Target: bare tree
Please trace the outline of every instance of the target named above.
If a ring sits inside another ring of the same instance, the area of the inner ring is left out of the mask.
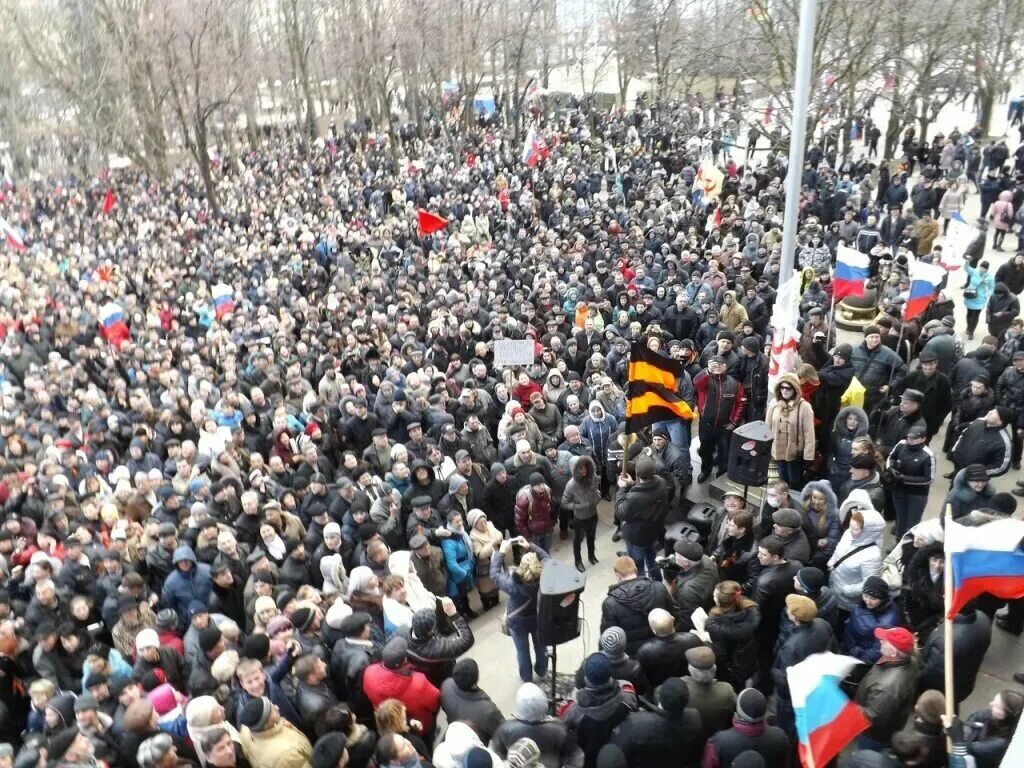
[[[970,20],[969,43],[970,59],[978,108],[979,120],[983,133],[988,133],[997,97],[1007,89],[1024,62],[1024,50],[1021,45],[1020,34],[1024,26],[1024,0],[972,0],[958,5],[959,13]]]
[[[312,77],[312,69],[320,24],[322,16],[320,3],[316,0],[278,0],[285,41],[293,80],[302,96],[304,111],[304,130],[310,141],[316,137],[316,110]]]
[[[219,214],[218,197],[210,159],[210,131],[215,117],[224,117],[227,107],[240,91],[243,81],[238,75],[245,70],[250,58],[250,5],[244,0],[172,0],[164,5],[160,19],[155,28],[155,49],[169,91],[171,107],[177,121],[183,143],[197,163],[211,209]]]

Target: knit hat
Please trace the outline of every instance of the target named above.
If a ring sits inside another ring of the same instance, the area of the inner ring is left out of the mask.
[[[301,633],[308,629],[312,624],[315,618],[315,609],[307,607],[301,607],[294,611],[291,616],[291,621],[297,632]]]
[[[198,642],[201,649],[206,654],[215,647],[222,637],[222,633],[216,625],[211,622],[208,626],[199,631]]]
[[[159,648],[160,644],[159,638],[155,630],[147,628],[139,632],[136,638],[136,649],[140,652],[147,648]]]
[[[744,338],[741,342],[741,347],[745,350],[752,352],[757,352],[759,347],[757,339],[748,336]]]
[[[796,577],[802,591],[809,594],[817,594],[827,582],[824,573],[819,569],[815,567],[804,567],[798,570]]]
[[[506,757],[506,762],[510,768],[532,768],[540,763],[541,752],[537,744],[531,739],[523,737],[519,739],[509,747]]]
[[[938,355],[934,351],[929,349],[925,349],[920,353],[918,358],[921,363],[930,362],[938,362]]]
[[[799,512],[791,508],[783,508],[774,512],[772,519],[773,523],[782,527],[796,529],[801,527],[802,518]]]
[[[337,732],[330,732],[318,739],[314,747],[310,763],[313,768],[336,768],[347,747],[347,740],[344,734]]]
[[[584,671],[585,681],[592,686],[601,686],[606,684],[610,681],[612,673],[610,660],[604,653],[594,653],[586,658],[584,665]]]
[[[499,462],[496,462],[491,465],[490,470],[490,476],[492,480],[499,474],[507,471],[505,465]]]
[[[615,626],[611,626],[602,632],[599,643],[600,650],[610,659],[618,659],[624,657],[627,641],[627,637],[625,632],[622,628]]]
[[[270,638],[264,634],[253,634],[244,641],[243,648],[243,657],[263,661],[270,651]]]
[[[806,623],[812,621],[817,615],[817,606],[813,600],[803,595],[794,594],[787,595],[785,602],[787,608],[796,620],[802,623]]]
[[[387,642],[382,651],[382,662],[385,668],[390,669],[396,669],[404,665],[406,662],[408,651],[408,643],[402,636],[394,636]]]
[[[861,590],[863,595],[869,597],[881,600],[887,600],[889,596],[889,589],[887,583],[881,578],[877,576],[870,576],[864,582]]]
[[[870,454],[863,453],[854,455],[850,460],[850,464],[851,468],[862,469],[876,469],[876,462],[875,457]]]
[[[905,628],[901,627],[886,628],[876,627],[874,631],[875,638],[881,641],[883,640],[888,642],[898,651],[905,654],[909,654],[913,648],[915,643],[913,634]]]
[[[766,768],[765,758],[759,753],[752,749],[748,749],[735,757],[732,761],[731,768]]]
[[[454,494],[464,485],[468,485],[468,480],[460,474],[454,473],[449,477],[448,486],[448,490],[450,494]]]
[[[865,327],[864,330],[864,336],[866,337],[870,335],[881,335],[881,328],[877,325],[873,324]]]
[[[519,687],[516,696],[516,704],[515,711],[516,717],[527,722],[538,722],[544,720],[548,711],[548,700],[542,689],[534,683],[525,683]]]
[[[532,486],[545,485],[546,481],[542,473],[538,472],[534,472],[529,475],[529,484]]]
[[[971,464],[966,467],[965,474],[965,481],[985,481],[989,480],[987,471],[984,465],[980,464]]]
[[[477,746],[472,746],[466,754],[463,761],[464,768],[491,768],[494,764],[491,753],[487,749]]]
[[[690,562],[700,562],[704,554],[703,548],[698,542],[687,539],[680,539],[675,542],[673,546],[674,552]]]
[[[736,717],[746,723],[758,723],[764,720],[767,710],[767,703],[764,695],[755,688],[747,688],[740,692],[736,700]]]
[[[336,600],[331,606],[326,613],[324,620],[328,627],[332,629],[341,631],[344,621],[353,614],[352,607],[340,600]]]
[[[272,712],[273,706],[267,697],[259,697],[261,698],[251,700],[243,707],[239,717],[239,724],[248,728],[252,731],[260,731],[265,728]]]
[[[97,709],[99,706],[96,697],[92,694],[87,692],[79,695],[74,704],[74,711],[77,713]]]
[[[1001,423],[1004,427],[1013,423],[1014,414],[1014,410],[1008,407],[999,405],[1001,406],[996,406],[995,410],[999,416]]]
[[[177,614],[172,608],[166,608],[159,611],[156,616],[155,626],[159,629],[167,630],[175,628],[177,622]]]
[[[454,666],[451,676],[454,683],[460,690],[467,691],[471,691],[476,688],[479,680],[479,668],[475,660],[467,658],[461,658]]]
[[[711,648],[704,646],[699,646],[694,648],[688,649],[685,653],[686,660],[689,666],[699,670],[709,670],[715,667],[716,660],[714,652]]]
[[[839,343],[832,354],[841,358],[848,362],[852,359],[853,350],[851,345],[846,343]]]
[[[924,692],[919,696],[915,705],[915,712],[922,721],[929,725],[935,726],[941,724],[941,717],[945,711],[945,697],[942,692],[935,690],[929,690]]]
[[[287,616],[279,615],[272,618],[266,625],[266,634],[273,639],[279,634],[287,630],[295,628],[292,622]]]
[[[531,451],[532,447],[529,441],[525,439],[516,440],[515,447],[517,453],[523,453]]]
[[[50,736],[46,745],[49,759],[53,761],[59,761],[72,745],[79,733],[77,726],[72,726],[63,729]]]
[[[689,702],[689,689],[680,677],[670,677],[659,687],[658,694],[660,706],[667,712],[674,714],[681,714]]]
[[[423,639],[431,636],[436,628],[436,611],[432,608],[421,608],[414,613],[411,624],[414,636],[419,639]]]

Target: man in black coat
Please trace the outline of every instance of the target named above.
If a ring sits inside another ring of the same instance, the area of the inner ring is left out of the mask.
[[[778,651],[771,672],[773,682],[776,688],[776,722],[791,738],[795,737],[795,720],[788,683],[787,670],[813,654],[827,652],[834,643],[833,631],[827,622],[817,617],[816,602],[806,595],[791,594],[786,597],[785,602],[788,617],[793,623],[793,629]]]
[[[408,640],[408,658],[413,667],[423,672],[438,689],[443,681],[451,676],[457,658],[470,649],[474,643],[474,636],[465,617],[457,613],[454,603],[448,598],[443,598],[441,602],[445,614],[451,621],[455,631],[450,634],[442,634],[437,631],[437,614],[435,609],[425,608],[416,611],[410,627],[404,627],[398,631]]]
[[[664,522],[669,508],[667,486],[664,479],[655,474],[655,464],[649,457],[641,456],[635,462],[636,482],[623,472],[618,479],[619,491],[615,500],[615,519],[622,524],[622,536],[627,543],[627,552],[636,564],[638,573],[656,580],[662,579],[655,562],[656,544],[664,536]]]
[[[919,356],[920,366],[903,380],[903,388],[916,390],[922,393],[923,399],[920,410],[924,420],[929,441],[937,432],[952,410],[952,386],[949,378],[938,370],[938,356],[933,350],[923,350]]]
[[[686,651],[702,645],[700,639],[693,632],[676,632],[672,613],[663,609],[653,609],[648,616],[648,624],[654,636],[640,645],[636,655],[638,660],[651,687],[655,688],[670,678],[680,678],[686,675],[688,670]]]
[[[961,433],[951,452],[951,458],[955,468],[954,473],[972,464],[982,464],[990,478],[1000,476],[1006,473],[1010,465],[1012,450],[1012,444],[1008,428],[1013,422],[1013,411],[1003,406],[997,406],[989,411],[983,418],[975,419]]]
[[[770,670],[773,659],[773,652],[779,629],[779,622],[786,596],[795,590],[794,579],[801,566],[788,562],[783,555],[783,543],[776,535],[768,535],[758,544],[758,559],[762,567],[752,598],[760,607],[761,617],[757,637],[759,651],[758,678],[755,686],[767,695],[771,693],[773,687]]]
[[[957,706],[973,693],[981,664],[987,652],[991,639],[991,621],[985,613],[975,610],[973,604],[968,604],[954,618],[953,628],[954,680],[954,695]],[[944,691],[944,669],[945,647],[944,626],[939,625],[930,634],[921,649],[920,662],[919,692],[932,689]]]
[[[659,708],[651,710],[639,710],[631,713],[613,730],[611,743],[621,748],[629,766],[636,768],[662,768],[668,764],[685,768],[698,767],[704,744],[700,738],[701,726],[700,714],[694,709],[689,707],[689,692],[687,686],[678,677],[672,677],[664,682],[658,691]]]
[[[380,650],[370,639],[372,617],[368,613],[356,612],[343,619],[339,628],[342,636],[334,645],[331,655],[329,669],[332,688],[339,698],[347,700],[360,722],[373,717],[373,707],[363,691],[362,681],[363,673],[367,667],[380,659]]]
[[[675,606],[664,584],[637,575],[637,565],[631,557],[619,556],[612,566],[618,582],[608,589],[608,593],[602,604],[600,629],[603,633],[608,627],[617,626],[625,630],[627,639],[626,652],[631,656],[635,654],[642,643],[652,636],[648,621],[651,611],[659,608],[673,614]]]
[[[748,688],[739,693],[736,702],[736,713],[733,719],[733,727],[715,734],[710,738],[706,752],[710,752],[714,762],[707,759],[704,763],[723,767],[733,765],[736,757],[744,752],[753,751],[761,755],[766,766],[784,766],[789,764],[789,756],[792,749],[789,739],[780,727],[766,725],[767,703],[764,695],[756,689]]]

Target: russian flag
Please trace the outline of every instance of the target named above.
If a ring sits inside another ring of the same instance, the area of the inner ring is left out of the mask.
[[[868,256],[852,248],[841,245],[837,249],[837,259],[833,277],[833,300],[838,301],[848,296],[864,296],[865,288],[870,272],[870,260]]]
[[[18,251],[23,251],[27,250],[21,230],[15,228],[4,218],[0,215],[0,233],[2,233],[7,243],[13,248]]]
[[[903,320],[908,321],[925,312],[937,293],[940,284],[946,276],[946,271],[942,266],[917,261],[912,264],[910,277],[911,281],[909,292],[904,309]]]
[[[522,162],[530,167],[536,166],[540,160],[546,158],[548,154],[547,146],[543,138],[535,125],[531,125],[525,140],[522,156]]]
[[[234,311],[233,291],[230,286],[220,283],[213,287],[212,292],[213,301],[216,317],[220,319]]]
[[[802,764],[808,768],[827,765],[840,751],[871,724],[860,708],[849,700],[840,688],[840,683],[860,661],[852,657],[827,653],[813,654],[803,661],[786,669],[795,717],[796,727],[799,740],[798,751]]]
[[[948,617],[954,617],[967,602],[982,594],[990,594],[1006,600],[1024,597],[1024,550],[1020,549],[1024,536],[1024,520],[1004,519],[987,523],[977,527],[967,527],[951,521],[945,523],[945,549],[948,566],[952,572],[953,592]]]
[[[125,321],[123,309],[117,304],[113,302],[108,302],[100,310],[99,317],[102,335],[111,344],[118,347],[130,337],[129,329]]]

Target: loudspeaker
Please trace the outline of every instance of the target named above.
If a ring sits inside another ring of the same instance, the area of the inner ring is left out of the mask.
[[[697,503],[692,506],[687,515],[686,520],[690,527],[696,529],[699,539],[706,540],[710,534],[711,529],[714,517],[717,512],[718,507],[713,504],[701,503]]]
[[[579,606],[579,597],[585,586],[585,577],[573,567],[550,558],[546,561],[541,574],[538,598],[538,632],[541,645],[554,646],[573,640],[580,635]]]
[[[737,428],[733,431],[728,460],[728,476],[730,480],[741,485],[754,486],[762,486],[767,483],[773,438],[772,433],[764,421],[754,421]]]
[[[687,540],[694,541],[699,543],[702,538],[706,538],[706,533],[703,537],[699,530],[691,524],[687,522],[680,521],[676,523],[666,526],[664,537],[664,546],[663,555],[670,556],[674,554],[674,544],[680,540]],[[708,508],[713,511],[713,507]]]

